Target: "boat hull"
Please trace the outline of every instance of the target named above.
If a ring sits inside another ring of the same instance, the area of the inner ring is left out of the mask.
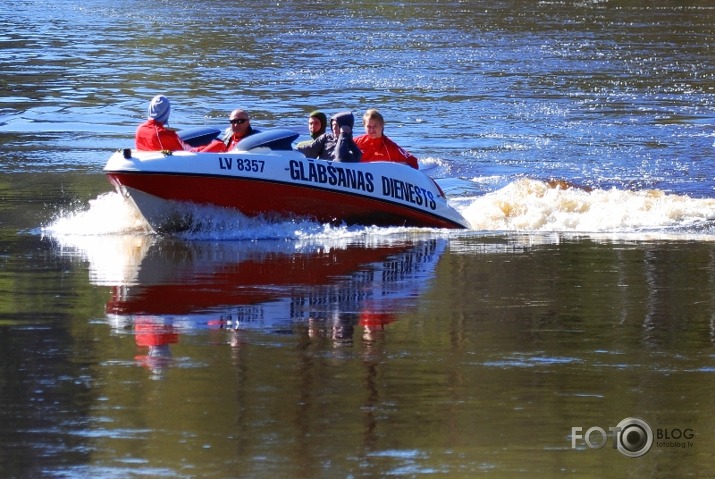
[[[422,172],[394,163],[367,163],[349,164],[305,158],[302,154],[292,151],[272,152],[200,153],[178,152],[172,154],[123,150],[113,154],[104,169],[114,187],[134,204],[155,231],[181,230],[187,227],[186,204],[205,205],[233,209],[249,217],[264,216],[272,218],[305,218],[321,222],[384,226],[400,226],[446,228],[468,228],[468,223],[448,203],[436,183]]]

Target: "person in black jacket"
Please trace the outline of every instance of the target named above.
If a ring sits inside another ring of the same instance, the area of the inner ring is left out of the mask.
[[[360,162],[362,155],[361,151],[357,146],[353,140],[352,131],[354,124],[354,117],[351,111],[344,111],[331,117],[330,122],[332,131],[323,134],[313,141],[306,144],[298,144],[295,148],[309,158],[313,158],[354,163]]]

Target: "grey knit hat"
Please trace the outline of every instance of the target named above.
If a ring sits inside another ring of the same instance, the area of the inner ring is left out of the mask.
[[[151,101],[148,108],[148,114],[149,118],[163,124],[168,124],[170,113],[170,108],[171,110],[169,99],[162,95],[156,95]]]

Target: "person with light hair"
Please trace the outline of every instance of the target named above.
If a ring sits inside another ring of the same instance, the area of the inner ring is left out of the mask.
[[[418,159],[395,143],[393,140],[384,135],[384,127],[385,123],[382,115],[377,109],[368,109],[363,116],[363,123],[365,130],[365,134],[359,136],[354,140],[362,152],[362,162],[389,161],[405,164],[413,168],[418,169]]]

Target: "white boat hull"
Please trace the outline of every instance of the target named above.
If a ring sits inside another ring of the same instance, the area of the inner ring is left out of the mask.
[[[112,155],[104,169],[115,188],[132,202],[152,227],[158,231],[180,230],[185,224],[186,204],[209,205],[236,210],[249,217],[262,216],[277,218],[301,217],[322,222],[387,226],[404,226],[446,228],[469,228],[469,224],[447,201],[442,191],[432,179],[420,171],[393,162],[345,163],[305,158],[300,152],[259,147],[250,150],[225,153],[159,152],[143,152],[132,150],[121,150]]]

